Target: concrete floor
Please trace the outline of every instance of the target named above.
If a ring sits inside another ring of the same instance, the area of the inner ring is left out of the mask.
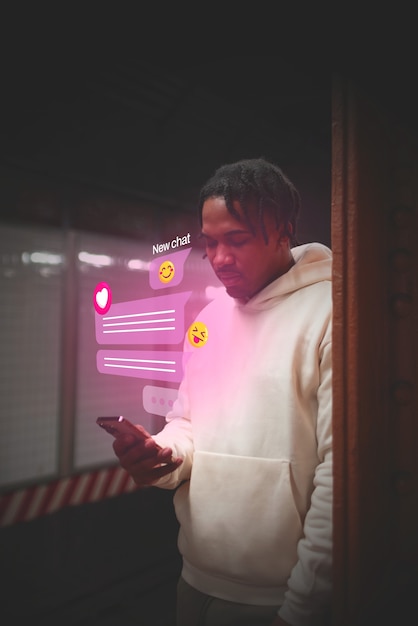
[[[101,593],[94,597],[88,597],[70,606],[63,606],[42,617],[38,616],[36,623],[46,626],[175,626],[175,596],[176,576],[171,579],[161,583],[148,590],[137,592],[142,581],[138,581],[138,589],[131,588],[135,583],[134,579],[127,584],[124,592],[120,594],[120,590],[109,589],[106,599]]]
[[[0,529],[0,578],[1,622],[6,626],[104,626],[175,626],[175,601],[177,580],[180,573],[181,561],[177,548],[178,527],[172,504],[172,492],[149,488],[91,504],[68,508],[41,518]]]

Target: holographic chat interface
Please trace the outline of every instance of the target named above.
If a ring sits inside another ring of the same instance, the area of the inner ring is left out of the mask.
[[[186,329],[185,307],[191,296],[193,291],[182,289],[187,260],[191,251],[189,234],[176,238],[165,244],[153,244],[152,251],[154,256],[148,266],[148,282],[155,296],[114,303],[111,282],[100,281],[96,286],[93,295],[93,304],[95,311],[95,338],[100,347],[96,354],[96,365],[99,373],[116,376],[125,376],[146,380],[151,383],[144,386],[142,395],[143,407],[147,412],[159,415],[172,405],[177,395],[177,389],[157,383],[174,383],[176,388],[182,380],[184,363],[183,342],[187,335],[192,346],[198,345],[196,334],[191,327]]]

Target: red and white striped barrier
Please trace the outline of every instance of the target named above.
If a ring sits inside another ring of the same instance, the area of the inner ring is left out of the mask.
[[[107,498],[116,496],[126,492],[134,491],[137,487],[127,472],[120,467],[114,467],[56,480],[46,484],[32,486],[0,495],[0,527],[28,521],[41,516],[55,512],[67,506],[74,506],[97,501]]]

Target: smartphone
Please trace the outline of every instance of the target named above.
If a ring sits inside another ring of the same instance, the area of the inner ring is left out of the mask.
[[[108,417],[98,417],[96,421],[98,425],[104,429],[115,438],[119,436],[125,435],[129,434],[134,436],[139,439],[145,439],[144,435],[137,429],[133,423],[132,423],[126,418],[122,416],[112,416]]]
[[[110,416],[108,417],[99,417],[96,419],[96,423],[114,437],[130,434],[137,438],[138,440],[142,440],[146,439],[142,432],[135,427],[135,425],[126,418],[122,416]],[[160,450],[162,447],[155,443]],[[174,462],[173,456],[170,462]]]

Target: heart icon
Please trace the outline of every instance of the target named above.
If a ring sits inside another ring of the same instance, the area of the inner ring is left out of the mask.
[[[107,283],[101,282],[96,287],[94,292],[93,303],[94,307],[96,311],[99,315],[104,315],[109,309],[111,305],[112,297],[111,289]]]
[[[105,308],[108,301],[108,291],[104,286],[101,290],[96,293],[96,301],[98,305],[101,309]]]

